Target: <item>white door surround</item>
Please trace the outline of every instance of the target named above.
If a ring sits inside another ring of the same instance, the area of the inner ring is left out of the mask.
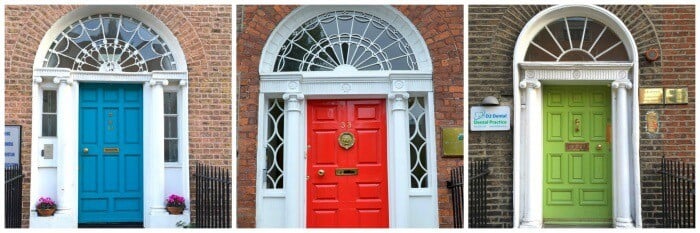
[[[306,134],[306,99],[387,99],[387,150],[389,206],[389,227],[438,227],[438,220],[436,156],[433,89],[432,84],[432,63],[425,42],[418,31],[408,19],[391,6],[334,6],[305,6],[297,8],[282,20],[271,34],[263,50],[259,67],[260,81],[257,158],[256,181],[256,227],[306,227],[306,187],[305,182],[307,161],[305,156]],[[279,52],[283,44],[297,28],[310,19],[324,13],[335,11],[354,11],[366,13],[379,18],[394,26],[410,45],[416,59],[417,70],[394,70],[360,71],[343,65],[332,71],[311,71],[275,72],[274,67]],[[428,141],[427,145],[428,157],[428,188],[411,188],[410,174],[408,120],[408,96],[420,96],[425,97]],[[267,122],[267,101],[272,98],[284,98],[284,104],[284,184],[282,189],[273,189],[265,187],[264,180],[268,178],[266,172]]]
[[[617,228],[641,227],[641,197],[639,155],[639,129],[638,76],[638,55],[634,39],[622,21],[610,12],[600,7],[591,5],[557,5],[544,10],[535,15],[523,28],[517,40],[514,51],[513,70],[514,112],[514,165],[513,174],[514,228],[539,228],[543,226],[542,211],[543,180],[542,101],[542,85],[554,84],[559,85],[610,85],[612,94],[613,138],[613,222]],[[621,40],[629,57],[628,62],[529,62],[524,60],[530,42],[545,25],[562,18],[575,16],[587,17],[601,22],[616,34]]]
[[[78,224],[78,139],[79,135],[78,126],[79,87],[81,83],[122,83],[143,84],[143,146],[143,181],[144,227],[176,227],[177,221],[189,222],[189,194],[188,115],[187,98],[188,80],[187,65],[183,52],[176,38],[164,23],[146,11],[136,6],[103,6],[82,6],[63,16],[52,25],[41,41],[34,60],[32,90],[32,127],[30,201],[30,227],[64,228],[76,228]],[[131,17],[150,27],[170,47],[176,66],[175,70],[143,72],[112,72],[72,70],[67,68],[44,67],[45,58],[56,38],[69,26],[82,18],[97,14],[115,14]],[[178,113],[181,117],[178,121],[178,138],[185,139],[178,145],[179,155],[179,163],[164,163],[164,90],[178,92]],[[55,137],[42,137],[42,90],[57,90],[57,133]],[[186,198],[187,209],[183,215],[170,215],[165,212],[164,203],[168,191],[176,192]],[[53,217],[37,217],[33,203],[41,196],[48,196],[57,199],[58,210]],[[53,159],[46,159],[41,156],[45,144],[55,144]],[[167,169],[178,170],[179,176],[165,178]],[[174,183],[178,190],[167,190],[166,182]]]

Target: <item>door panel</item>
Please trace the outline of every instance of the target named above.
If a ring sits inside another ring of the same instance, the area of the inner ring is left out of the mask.
[[[612,170],[611,147],[607,140],[607,128],[611,121],[610,94],[610,89],[606,87],[590,86],[544,86],[544,93],[544,163],[544,218],[545,224],[571,224],[600,223],[607,224],[612,222],[612,184],[610,175]]]
[[[308,100],[308,128],[307,173],[308,177],[307,186],[307,227],[388,227],[388,210],[386,134],[385,107],[385,100]],[[350,132],[355,136],[355,144],[346,150],[338,144],[341,133]],[[346,170],[357,171],[352,175],[345,175],[341,172]],[[324,173],[320,174],[321,169]]]
[[[112,84],[80,84],[79,126],[79,210],[78,217],[79,223],[105,223],[128,222],[142,222],[143,218],[142,151],[142,85]]]

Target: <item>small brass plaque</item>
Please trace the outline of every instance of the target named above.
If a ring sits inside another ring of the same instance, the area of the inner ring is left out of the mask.
[[[567,152],[574,151],[589,151],[589,143],[565,143],[565,149]]]
[[[668,104],[687,104],[688,102],[688,90],[687,86],[682,88],[666,88],[665,91],[665,103]]]
[[[639,88],[639,103],[642,104],[663,104],[663,96],[664,92],[663,88]]]
[[[442,140],[443,156],[455,157],[464,156],[464,129],[461,127],[446,127],[442,129]]]
[[[355,143],[355,138],[353,134],[349,132],[344,132],[339,136],[338,141],[340,146],[347,150],[352,147]]]
[[[658,115],[656,112],[652,111],[648,112],[647,112],[646,116],[647,128],[647,132],[650,133],[657,133],[658,131],[659,126],[658,121]]]
[[[111,147],[107,147],[103,148],[103,153],[119,153],[119,148],[117,147],[109,148]]]
[[[359,174],[358,168],[336,168],[335,171],[335,175],[338,176],[355,176]]]

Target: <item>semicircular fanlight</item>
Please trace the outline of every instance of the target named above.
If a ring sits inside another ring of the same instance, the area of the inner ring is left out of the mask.
[[[391,70],[417,70],[418,68],[415,56],[409,44],[398,30],[380,18],[362,12],[352,11],[336,11],[322,14],[309,20],[294,31],[281,47],[275,63],[275,72],[294,71],[352,71]]]
[[[603,24],[593,19],[585,17],[564,17],[549,24],[542,29],[532,40],[526,54],[525,61],[554,61],[558,62],[571,61],[628,61],[629,59],[626,49],[620,38],[609,28]]]
[[[176,65],[169,47],[162,38],[149,27],[141,22],[130,17],[114,14],[99,14],[83,18],[75,22],[61,32],[51,45],[45,59],[43,66],[54,68],[68,68],[72,70],[85,71],[118,72],[148,72],[158,70],[176,70]]]

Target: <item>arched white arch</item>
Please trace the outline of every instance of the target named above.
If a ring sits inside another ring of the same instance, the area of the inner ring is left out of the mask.
[[[264,74],[273,72],[273,68],[279,52],[283,44],[295,30],[308,20],[326,12],[337,11],[357,11],[367,13],[387,21],[388,24],[396,28],[411,46],[417,59],[418,67],[418,72],[432,72],[432,63],[426,43],[420,33],[409,19],[396,9],[390,6],[370,6],[348,5],[332,5],[328,6],[314,5],[306,5],[298,8],[294,10],[278,24],[283,26],[276,27],[270,35],[264,47],[259,67],[259,73]]]
[[[78,226],[78,149],[79,145],[78,114],[80,84],[87,82],[140,84],[143,88],[143,212],[143,227],[173,227],[179,221],[189,222],[190,213],[188,115],[188,76],[186,59],[178,40],[165,24],[153,15],[136,6],[112,5],[80,6],[54,22],[44,35],[35,54],[32,78],[32,126],[31,165],[30,200],[37,200],[39,196],[53,196],[59,202],[56,214],[49,218],[36,216],[33,206],[30,206],[30,227],[63,227],[74,228]],[[97,14],[111,14],[127,16],[137,20],[147,25],[164,40],[169,47],[176,65],[176,70],[144,72],[106,72],[73,70],[66,68],[51,68],[43,67],[43,63],[51,44],[63,30],[78,20]],[[178,103],[178,153],[179,161],[175,163],[164,163],[164,92],[177,93]],[[57,101],[57,135],[53,137],[43,137],[41,132],[42,126],[42,99],[44,90],[56,90]],[[165,210],[163,202],[166,191],[175,190],[186,199],[187,206],[183,215],[169,215]],[[54,145],[54,159],[46,159],[41,156],[44,145]],[[166,181],[166,172],[170,175]]]
[[[563,84],[580,84],[584,83],[601,85],[608,84],[613,88],[613,142],[613,222],[616,227],[641,227],[641,193],[639,163],[639,116],[638,89],[638,57],[637,48],[632,35],[625,25],[617,16],[605,9],[595,5],[558,5],[543,10],[533,17],[523,28],[514,47],[513,68],[514,114],[514,161],[513,182],[514,204],[514,227],[542,227],[542,161],[542,96],[541,85],[550,83]],[[558,19],[574,16],[589,17],[607,26],[621,39],[629,57],[628,62],[524,62],[525,56],[530,42],[544,26]]]
[[[83,6],[76,9],[63,16],[53,24],[49,30],[45,34],[40,43],[35,55],[33,69],[42,68],[44,59],[53,40],[58,37],[61,32],[76,21],[88,16],[98,14],[118,14],[131,17],[147,25],[155,31],[166,43],[169,46],[175,60],[177,71],[187,71],[187,63],[182,49],[177,39],[174,35],[164,23],[148,12],[136,6],[118,5],[92,5],[88,6]]]
[[[302,6],[294,10],[281,21],[270,34],[262,52],[259,66],[260,84],[258,115],[258,135],[256,183],[256,223],[258,227],[304,227],[306,223],[306,160],[304,155],[306,148],[306,99],[386,99],[387,139],[387,154],[389,217],[389,226],[402,228],[409,227],[438,227],[439,223],[437,193],[437,173],[434,104],[432,73],[432,62],[427,45],[421,35],[412,22],[396,9],[390,6],[331,5],[329,6]],[[381,19],[396,29],[405,39],[410,46],[416,59],[417,70],[382,70],[360,71],[353,69],[336,69],[330,71],[274,72],[274,66],[281,47],[294,31],[307,21],[324,13],[338,11],[353,11],[365,13]],[[284,156],[283,189],[267,189],[263,184],[266,160],[265,153],[266,142],[265,138],[267,126],[266,107],[270,99],[278,99],[284,98]],[[410,146],[408,130],[408,97],[424,97],[426,105],[427,150],[428,187],[415,188],[411,186],[410,175],[412,171],[409,162]]]

